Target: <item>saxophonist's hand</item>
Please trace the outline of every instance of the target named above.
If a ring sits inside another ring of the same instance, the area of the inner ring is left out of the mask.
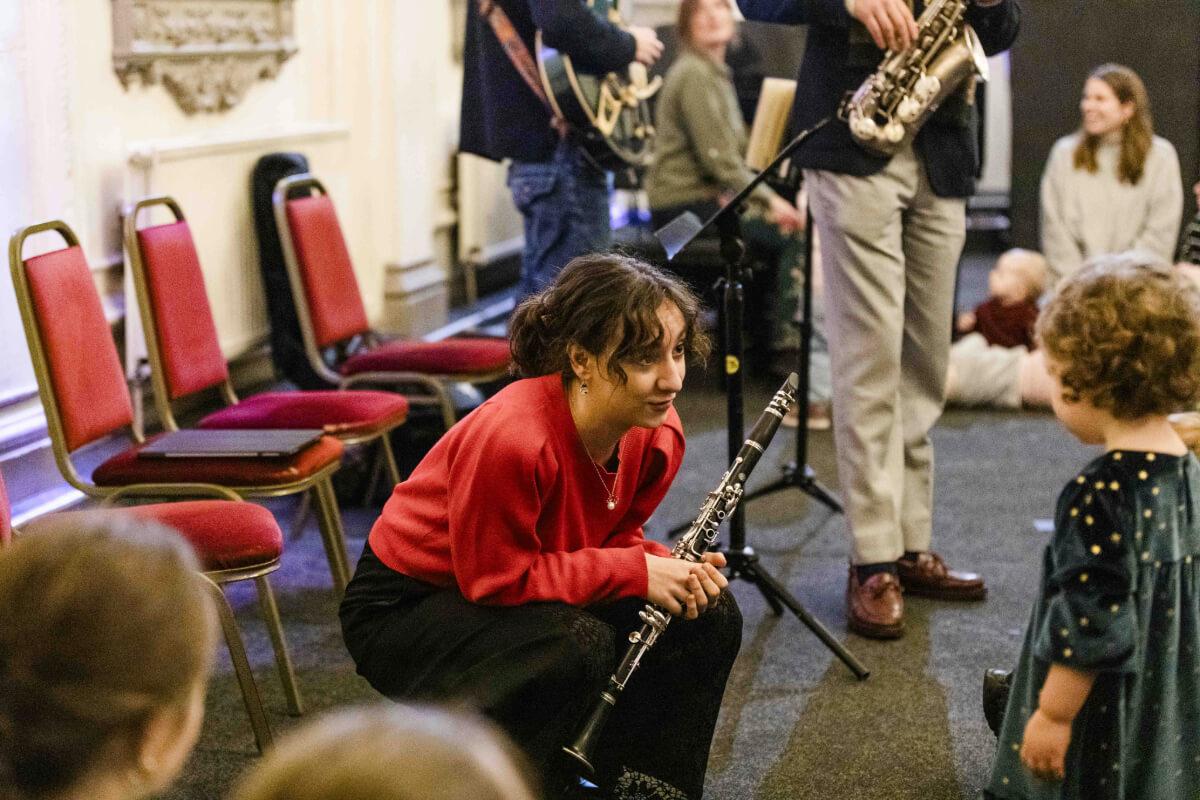
[[[847,10],[866,27],[876,45],[882,49],[897,51],[907,49],[917,36],[917,26],[910,9],[904,0],[846,0]]]

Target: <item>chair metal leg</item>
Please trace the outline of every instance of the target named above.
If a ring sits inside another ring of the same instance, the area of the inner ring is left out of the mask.
[[[284,635],[282,624],[274,593],[267,576],[262,575],[255,578],[260,608],[271,639],[281,682],[284,689],[289,715],[300,716],[304,713],[303,704],[290,655]]]
[[[336,592],[339,596],[343,594],[349,581],[348,557],[346,551],[344,532],[336,496],[330,478],[326,477],[314,484],[313,490],[316,494],[316,500],[319,525]]]
[[[456,421],[455,411],[449,388],[444,382],[438,381],[433,391],[442,412],[444,428],[447,432],[453,426]]]
[[[402,481],[401,475],[390,438],[390,431],[381,437],[380,444],[381,450],[385,459],[389,475],[394,486]]]
[[[376,488],[380,482],[383,474],[386,468],[385,458],[381,448],[374,448],[372,451],[370,470],[363,493],[361,502],[364,507],[369,506],[376,493]]]
[[[302,493],[292,521],[289,532],[289,538],[294,541],[299,539],[303,536],[304,529],[312,512],[313,500],[313,495],[316,489]]]
[[[208,577],[203,578],[210,584],[217,608],[220,623],[254,734],[259,753],[263,753],[273,744],[273,738],[247,656],[243,641],[232,610],[221,588]]]

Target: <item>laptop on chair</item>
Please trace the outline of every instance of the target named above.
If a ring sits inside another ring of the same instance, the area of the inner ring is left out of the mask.
[[[231,430],[189,429],[167,432],[151,441],[138,451],[139,457],[154,458],[252,458],[291,457],[318,440],[324,433],[319,429],[253,429]]]

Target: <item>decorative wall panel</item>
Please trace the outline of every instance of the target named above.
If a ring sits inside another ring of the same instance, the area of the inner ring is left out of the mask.
[[[293,0],[113,0],[114,69],[126,88],[138,81],[145,85],[162,83],[186,114],[223,111],[236,105],[255,81],[276,76],[281,65],[297,51],[294,36]]]

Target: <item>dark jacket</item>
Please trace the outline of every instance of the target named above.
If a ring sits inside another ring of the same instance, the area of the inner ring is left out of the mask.
[[[747,19],[788,24],[808,24],[809,28],[791,121],[796,132],[803,131],[824,117],[834,115],[845,94],[854,91],[878,66],[884,54],[870,39],[864,26],[848,14],[843,0],[737,0]],[[976,133],[978,117],[975,105],[968,105],[959,92],[949,97],[919,131],[913,146],[923,159],[933,192],[944,197],[966,197],[972,195],[979,158]],[[836,119],[816,134],[800,151],[796,159],[801,167],[865,176],[880,171],[888,159],[871,154],[855,144],[845,123]],[[966,18],[978,35],[985,51],[989,56],[1010,48],[1019,28],[1020,8],[1018,0],[1004,0],[991,7],[969,6]],[[925,0],[915,0],[915,16],[922,12]]]
[[[460,130],[460,150],[494,160],[549,161],[559,139],[550,124],[550,112],[524,82],[501,47],[488,21],[479,16],[477,0],[468,0],[464,55],[464,70]],[[632,35],[594,16],[580,0],[496,0],[536,60],[535,31],[541,29],[544,43],[569,56],[579,71],[602,74],[623,67],[634,60],[636,43]]]

